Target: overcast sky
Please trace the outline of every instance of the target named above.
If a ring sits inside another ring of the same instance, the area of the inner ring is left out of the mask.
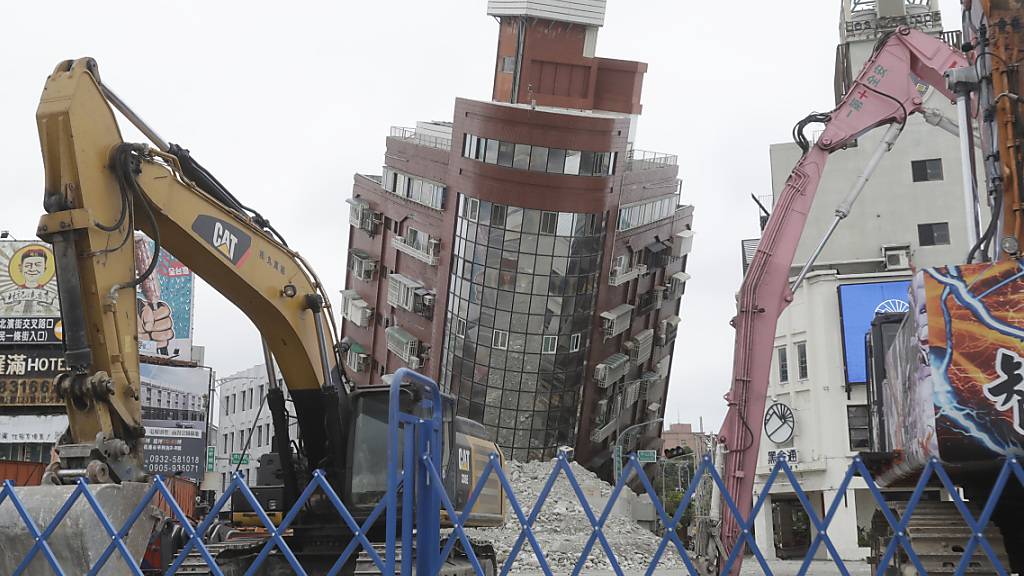
[[[32,238],[41,207],[43,176],[34,113],[45,78],[60,60],[85,56],[97,58],[103,79],[167,140],[185,146],[242,201],[260,210],[315,267],[337,304],[344,281],[348,230],[347,205],[355,172],[379,174],[389,127],[428,119],[451,120],[455,96],[489,100],[497,30],[483,0],[378,0],[374,2],[49,2],[16,2],[6,6],[0,52],[5,55],[0,92],[0,226],[20,239]],[[717,429],[726,409],[722,397],[729,387],[734,332],[729,325],[741,273],[740,240],[757,236],[757,213],[748,195],[770,193],[769,144],[788,140],[792,125],[809,112],[831,109],[835,45],[838,41],[839,0],[697,2],[693,0],[608,0],[607,18],[598,40],[598,56],[648,62],[637,148],[679,154],[684,202],[695,205],[695,245],[687,266],[692,279],[684,296],[666,419]],[[197,289],[195,343],[207,346],[206,362],[223,377],[262,361],[258,333],[248,320],[213,290],[203,284]],[[959,29],[959,2],[942,0],[947,30]],[[141,141],[137,133],[124,128],[125,140]]]

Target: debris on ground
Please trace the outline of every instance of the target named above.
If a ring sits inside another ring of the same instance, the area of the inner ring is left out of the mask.
[[[553,574],[566,574],[572,571],[593,531],[580,502],[565,474],[560,473],[532,529]],[[625,487],[602,530],[621,568],[625,570],[645,569],[649,566],[662,539],[633,520],[629,509],[636,501],[647,501],[647,496],[637,496]],[[539,495],[556,464],[555,460],[524,463],[511,461],[506,464],[506,473],[524,514],[528,518]],[[503,527],[467,529],[467,535],[476,540],[486,540],[494,546],[500,566],[509,555],[522,528],[514,512],[510,511],[508,520]],[[596,518],[600,517],[614,487],[573,461],[571,469]],[[524,538],[524,543],[513,564],[511,574],[537,573],[540,565],[528,540]],[[581,573],[586,574],[594,570],[611,570],[611,565],[598,538],[591,550]],[[683,566],[671,541],[660,559],[659,567],[666,568]]]

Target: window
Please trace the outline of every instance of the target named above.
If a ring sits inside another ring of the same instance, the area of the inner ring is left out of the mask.
[[[646,225],[672,216],[678,203],[678,196],[673,194],[624,206],[620,208],[619,215],[618,230],[624,231]]]
[[[798,359],[798,380],[806,380],[808,377],[808,363],[806,345],[805,341],[795,343]]]
[[[595,165],[596,154],[594,152],[582,151],[580,157],[580,165],[579,174],[587,176],[596,174]]]
[[[509,334],[507,331],[499,330],[494,330],[492,338],[492,348],[506,350],[508,346],[508,342]]]
[[[476,222],[479,218],[479,211],[480,203],[478,199],[469,198],[465,198],[465,215],[468,220]]]
[[[235,447],[234,434],[234,432],[230,432],[232,433],[229,433],[229,440],[228,444],[229,448],[229,451],[234,451]]]
[[[409,311],[414,311],[415,305],[415,291],[423,286],[419,283],[403,275],[394,273],[389,275],[388,280],[388,293],[387,300],[389,305],[399,307]]]
[[[918,224],[919,242],[920,246],[925,246],[946,245],[950,244],[949,228],[948,223],[943,222],[941,223],[934,223]]]
[[[224,407],[224,415],[226,416],[230,414],[230,396],[225,396]]]
[[[256,445],[257,447],[261,447],[263,442],[263,431],[262,426],[258,426],[256,430],[257,434]]]
[[[563,171],[563,174],[572,175],[580,175],[580,157],[581,153],[579,151],[571,150],[566,150],[565,163]]]
[[[548,148],[539,146],[533,146],[530,159],[530,164],[529,169],[533,171],[538,171],[543,172],[547,171],[548,157],[549,159]]]
[[[531,146],[526,144],[515,144],[514,153],[513,168],[526,170],[530,168],[531,156]]]
[[[261,404],[262,404],[264,397],[264,385],[260,383],[259,388],[259,396]]]
[[[486,142],[486,148],[484,158],[484,162],[491,164],[496,164],[498,159],[499,151],[499,143],[497,140],[489,139]]]
[[[502,66],[501,71],[504,73],[514,73],[515,69],[516,60],[515,56],[505,56],[502,60]]]
[[[929,159],[925,160],[911,161],[912,175],[913,182],[940,181],[944,179],[943,174],[942,159]]]
[[[786,346],[778,346],[776,350],[778,361],[779,382],[783,383],[787,383],[789,379],[787,350]]]
[[[562,173],[564,169],[565,159],[565,149],[551,149],[548,151],[547,162],[547,172],[552,173]]]
[[[466,330],[466,320],[461,318],[455,318],[454,325],[454,329],[456,337],[464,337]]]
[[[228,435],[229,434],[226,433],[222,434],[222,453],[227,454],[229,450],[229,442]]]
[[[515,155],[515,144],[508,142],[499,142],[498,147],[497,164],[501,166],[512,167]]]
[[[856,405],[847,407],[848,419],[848,425],[851,451],[858,451],[870,449],[870,413],[868,405]]]
[[[503,227],[506,225],[507,207],[499,204],[492,204],[490,219],[490,225],[493,227]]]
[[[558,214],[554,212],[541,212],[540,231],[541,234],[553,235],[556,234],[557,226]]]
[[[543,336],[542,347],[542,354],[554,354],[556,350],[557,346],[557,336]]]
[[[570,352],[576,352],[580,350],[581,342],[581,333],[573,333],[570,338]]]

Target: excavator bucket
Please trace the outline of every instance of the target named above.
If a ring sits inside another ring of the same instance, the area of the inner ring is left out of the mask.
[[[56,529],[46,540],[63,574],[80,575],[88,573],[113,541],[84,495],[79,495]],[[0,505],[0,574],[13,574],[29,553],[35,542],[27,525],[10,498],[5,498]],[[97,484],[86,487],[115,531],[120,530],[147,492],[149,485],[142,483],[124,483],[120,484]],[[15,488],[14,493],[42,534],[71,497],[77,486],[36,486]],[[138,518],[123,540],[137,567],[161,514],[155,507],[148,506]],[[55,574],[43,551],[39,548],[23,573],[27,576],[47,576]],[[115,548],[98,574],[111,576],[131,573],[122,554]]]

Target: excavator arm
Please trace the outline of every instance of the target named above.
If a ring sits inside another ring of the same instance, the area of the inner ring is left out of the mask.
[[[346,395],[335,346],[336,339],[328,302],[320,283],[300,256],[270,234],[268,222],[249,213],[179,147],[165,144],[101,83],[93,59],[61,62],[47,80],[36,115],[45,166],[44,215],[39,222],[38,235],[53,244],[61,300],[68,372],[59,379],[58,388],[66,401],[72,442],[60,448],[64,475],[88,475],[94,482],[142,479],[140,384],[135,287],[145,281],[162,249],[170,252],[243,311],[259,329],[279,366],[295,407],[309,464],[322,466],[325,459],[340,461],[340,421]],[[290,453],[282,391],[271,381],[270,409],[275,418],[277,449],[284,459]],[[113,113],[111,101],[155,141],[158,147],[124,143]],[[146,233],[157,244],[152,263],[136,272],[133,235],[136,229]]]
[[[919,83],[930,85],[952,99],[956,96],[944,80],[947,71],[968,66],[966,57],[940,40],[916,30],[901,28],[882,40],[841,103],[829,114],[808,119],[825,122],[825,129],[815,144],[804,143],[804,154],[792,172],[776,202],[755,255],[748,269],[739,294],[737,315],[732,322],[736,330],[732,384],[726,398],[729,408],[720,432],[721,440],[726,449],[723,480],[740,513],[746,518],[752,509],[753,489],[761,432],[760,420],[764,414],[777,319],[792,300],[791,271],[795,253],[829,156],[872,129],[887,125],[889,129],[872,161],[871,169],[894,143],[909,115],[923,110],[922,94],[918,88]],[[723,507],[721,530],[722,549],[737,558],[732,570],[738,573],[741,547],[735,544],[749,534],[727,507]],[[834,227],[848,214],[852,204],[868,180],[871,171],[866,171],[846,200],[837,209]]]

